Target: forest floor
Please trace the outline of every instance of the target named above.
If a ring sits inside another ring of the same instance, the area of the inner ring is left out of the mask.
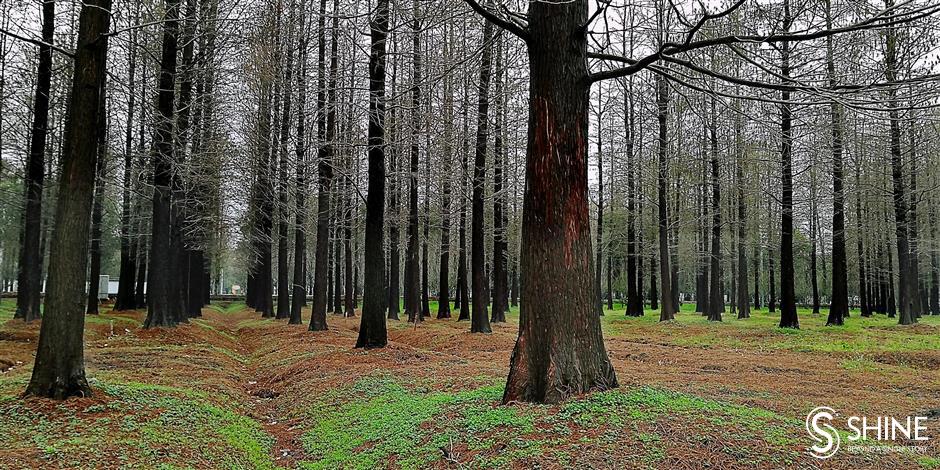
[[[419,325],[390,321],[390,347],[367,352],[353,349],[360,319],[329,316],[330,331],[317,332],[260,317],[240,304],[207,306],[202,317],[173,329],[142,330],[143,312],[108,313],[86,318],[86,369],[95,396],[58,402],[20,396],[29,378],[39,327],[12,319],[13,299],[3,299],[0,310],[0,468],[558,468],[940,468],[940,317],[927,317],[914,327],[902,327],[884,316],[862,319],[854,312],[843,328],[824,327],[826,315],[800,311],[801,330],[779,330],[776,316],[761,310],[745,321],[726,315],[724,323],[709,323],[687,305],[674,322],[661,324],[655,311],[638,318],[626,318],[619,307],[602,318],[606,342],[620,383],[619,389],[578,397],[560,405],[499,405],[517,330],[518,309],[490,335],[472,335],[466,322],[430,319]],[[851,415],[903,417],[930,414],[927,446],[917,451],[900,451],[912,442],[897,442],[886,452],[854,453],[845,447],[831,459],[819,462],[806,452],[811,440],[804,427],[807,412],[822,405],[836,409],[840,418]]]

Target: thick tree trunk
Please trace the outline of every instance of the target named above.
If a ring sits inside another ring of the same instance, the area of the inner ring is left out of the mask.
[[[915,259],[912,255],[910,216],[903,172],[903,159],[900,139],[901,135],[898,107],[897,90],[892,86],[888,91],[888,102],[890,125],[890,143],[896,242],[899,273],[899,289],[897,298],[900,310],[899,323],[903,325],[915,324],[920,312],[915,309],[919,302],[916,301],[918,284]],[[888,27],[886,33],[885,66],[885,76],[888,82],[897,81],[897,32],[895,27]],[[885,6],[889,9],[894,7],[894,0],[885,0]]]
[[[587,151],[589,88],[586,54],[587,39],[582,26],[587,20],[587,1],[557,3],[535,2],[529,5],[529,30],[530,102],[521,249],[522,299],[518,339],[513,351],[503,401],[558,402],[577,394],[616,387],[617,380],[603,343],[599,318],[596,314],[596,291],[592,283],[593,274],[590,222],[588,203]]]
[[[55,1],[43,1],[42,6],[42,44],[39,48],[39,55],[36,86],[33,105],[33,119],[30,140],[29,153],[26,165],[25,190],[24,223],[20,237],[22,241],[19,267],[20,277],[18,285],[16,318],[21,318],[28,322],[40,318],[40,298],[42,287],[42,264],[40,252],[42,217],[42,201],[45,170],[45,160],[52,72],[52,46],[54,42],[55,24]]]
[[[477,129],[475,147],[474,169],[472,183],[471,257],[471,279],[472,299],[471,332],[480,333],[490,333],[491,329],[487,311],[487,284],[485,264],[484,227],[484,188],[486,177],[486,155],[488,134],[489,89],[491,68],[493,24],[485,20],[483,34],[483,50],[480,68],[478,96]]]
[[[171,245],[173,219],[171,213],[171,186],[174,142],[173,133],[175,86],[177,63],[180,0],[167,0],[163,30],[161,65],[159,78],[158,113],[152,154],[154,178],[151,241],[147,286],[148,292],[148,314],[144,324],[144,328],[174,326],[179,320],[175,307],[174,284],[174,249]]]
[[[846,243],[845,236],[845,207],[842,114],[842,109],[840,104],[834,101],[830,105],[832,133],[833,176],[832,260],[832,282],[830,308],[827,320],[827,325],[843,325],[845,317],[849,316]],[[833,55],[832,39],[827,37],[827,70],[830,87],[837,85]],[[827,0],[826,5],[826,16],[827,28],[831,28],[831,2]],[[860,247],[859,263],[860,267],[860,283],[864,284],[864,270]],[[860,245],[862,235],[860,231],[857,236]],[[859,290],[864,303],[864,289]]]
[[[45,306],[45,316],[41,325],[35,363],[25,395],[64,399],[71,396],[89,396],[92,392],[85,378],[83,349],[83,330],[84,324],[83,299],[87,262],[87,249],[97,151],[97,132],[86,124],[99,122],[101,92],[106,75],[107,32],[110,28],[111,0],[87,0],[82,6],[79,21],[79,32],[69,105],[71,112],[66,120],[55,223],[50,246],[50,275]]]
[[[782,138],[781,151],[782,170],[781,181],[782,194],[781,201],[781,231],[780,246],[781,318],[779,324],[780,328],[799,328],[799,321],[796,308],[794,277],[793,236],[793,198],[792,153],[792,106],[789,102],[790,98],[790,91],[783,91],[781,101],[781,134]],[[782,63],[781,74],[786,80],[790,75],[790,43],[785,41],[781,47]],[[790,11],[789,0],[785,0],[784,6],[783,30],[788,32],[792,22]]]
[[[370,23],[371,43],[369,66],[369,84],[368,169],[368,193],[366,201],[364,291],[362,314],[356,348],[379,348],[387,345],[387,334],[385,312],[387,307],[384,247],[383,248],[385,187],[385,86],[386,39],[389,21],[389,0],[377,0],[375,15]]]

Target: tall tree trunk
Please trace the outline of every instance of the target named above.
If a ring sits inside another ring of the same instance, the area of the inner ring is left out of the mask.
[[[643,278],[640,273],[643,262],[642,254],[638,248],[637,225],[637,189],[636,178],[640,177],[637,168],[637,157],[635,149],[635,112],[633,82],[633,78],[629,76],[627,80],[628,87],[625,91],[625,114],[626,124],[627,180],[627,298],[626,315],[636,317],[644,315],[643,303]]]
[[[458,321],[470,320],[471,313],[466,247],[467,203],[467,182],[469,159],[469,121],[467,113],[468,106],[464,105],[462,118],[463,126],[463,142],[461,152],[461,182],[460,209],[458,243],[457,300],[459,304],[459,310]],[[463,103],[469,103],[468,90],[469,86],[465,86]]]
[[[424,174],[425,178],[425,193],[423,202],[423,206],[421,248],[421,301],[420,310],[423,317],[430,317],[429,269],[430,216],[431,159],[430,154],[431,144],[430,123],[426,120],[424,121],[425,129],[425,169]],[[431,110],[431,100],[428,100],[426,107],[427,116],[430,116]]]
[[[420,43],[421,24],[420,24],[418,4],[416,0],[413,7],[412,38],[413,70],[411,89],[411,140],[408,185],[409,193],[408,220],[405,277],[404,282],[404,307],[409,322],[419,322],[423,319],[420,310],[420,272],[418,204],[418,177],[420,149],[419,143],[420,127],[420,110],[422,71]]]
[[[450,271],[450,231],[452,215],[451,208],[451,193],[453,162],[454,108],[453,78],[451,74],[447,74],[444,78],[444,100],[443,104],[444,122],[443,160],[442,164],[441,235],[439,270],[438,308],[437,319],[451,318],[449,283]],[[446,37],[444,44],[444,54],[449,64],[452,57],[452,52],[454,45],[453,30],[452,26],[447,26]]]
[[[660,316],[660,321],[666,321],[674,319],[676,310],[673,299],[671,280],[669,226],[667,192],[668,166],[667,153],[668,85],[664,78],[657,75],[655,79],[658,128],[658,161],[659,165],[657,182],[658,188],[658,222],[659,244],[660,300],[661,305]]]
[[[911,257],[911,227],[909,223],[909,210],[903,171],[903,159],[900,140],[901,136],[898,107],[897,89],[889,86],[887,104],[889,109],[890,129],[890,144],[897,250],[899,273],[899,289],[897,299],[900,307],[899,324],[908,325],[916,322],[919,312],[915,310],[918,284],[916,269]],[[888,82],[897,81],[897,32],[895,27],[889,25],[886,32],[885,65],[885,76]],[[894,0],[885,0],[885,5],[889,10],[895,6]]]
[[[604,208],[603,193],[604,188],[603,173],[602,124],[602,83],[598,83],[597,140],[597,155],[598,189],[597,228],[596,236],[595,259],[595,272],[596,310],[598,315],[604,315],[602,303],[601,278],[602,273],[603,245],[603,212]]]
[[[593,274],[590,222],[588,203],[588,153],[587,148],[589,93],[586,53],[587,39],[582,25],[587,21],[587,1],[557,3],[535,2],[529,5],[529,39],[527,43],[530,72],[529,121],[521,249],[522,297],[518,338],[511,358],[509,375],[503,399],[504,403],[516,401],[557,402],[576,394],[617,387],[617,380],[603,343],[599,318],[596,314],[596,290],[592,283]]]
[[[99,122],[101,92],[106,74],[106,56],[111,6],[110,0],[88,0],[82,5],[69,106],[71,111],[66,119],[62,156],[62,171],[59,183],[55,222],[50,247],[50,274],[45,307],[45,317],[41,325],[35,363],[25,394],[62,400],[71,396],[89,396],[92,392],[85,378],[83,349],[83,331],[84,325],[83,298],[87,260],[87,249],[97,151],[97,134],[86,124]]]
[[[288,208],[288,143],[290,131],[292,104],[292,90],[294,47],[294,18],[295,2],[292,0],[289,7],[286,45],[284,51],[285,56],[284,73],[283,105],[280,126],[280,145],[278,163],[278,203],[277,207],[278,227],[278,272],[277,305],[275,319],[285,319],[290,316],[290,306],[288,220],[289,213]]]
[[[748,281],[747,240],[747,211],[745,194],[744,166],[746,157],[745,150],[743,121],[741,113],[741,100],[735,100],[736,111],[735,116],[735,145],[736,163],[735,161],[737,200],[737,277],[736,294],[738,319],[750,318],[750,302]]]
[[[354,190],[352,187],[355,182],[350,179],[347,184],[347,189],[344,196],[344,219],[343,236],[344,262],[344,283],[343,313],[345,317],[355,317],[355,301],[354,266],[354,258],[352,244],[353,231],[352,206],[352,199],[351,194]],[[350,174],[354,171],[350,166],[348,169]]]
[[[308,190],[306,179],[306,128],[307,58],[307,52],[309,40],[306,29],[306,5],[302,4],[299,9],[298,49],[298,60],[300,64],[300,72],[297,77],[298,101],[297,123],[295,151],[296,161],[295,190],[294,265],[290,315],[288,324],[302,324],[302,308],[305,303],[306,295],[306,232],[305,228],[306,216],[306,194]]]
[[[328,264],[330,237],[331,191],[333,175],[336,116],[335,103],[337,74],[336,31],[333,31],[333,53],[331,57],[329,87],[327,91],[325,72],[326,41],[325,34],[326,0],[321,0],[318,24],[318,136],[321,144],[318,150],[318,200],[317,233],[314,273],[314,290],[309,331],[322,331],[327,329],[326,315],[327,307],[327,294],[329,279]]]
[[[118,291],[114,307],[115,311],[131,310],[137,308],[134,291],[136,279],[137,252],[131,231],[132,225],[132,209],[133,199],[132,195],[133,177],[133,130],[137,96],[135,86],[137,62],[137,46],[131,46],[129,52],[128,79],[128,94],[127,123],[125,133],[124,163],[121,224],[121,253]],[[132,22],[138,24],[140,16],[140,3],[137,2]],[[138,30],[131,30],[131,44],[137,45]]]
[[[781,185],[782,189],[781,206],[780,272],[781,292],[781,317],[779,325],[782,328],[799,328],[799,323],[796,306],[794,279],[793,236],[793,193],[792,170],[792,107],[790,103],[790,91],[782,91],[781,124],[782,145],[781,154],[782,166]],[[786,80],[790,75],[790,43],[786,41],[781,44],[782,61],[781,76]],[[792,21],[790,10],[789,0],[784,1],[783,31],[789,31]]]
[[[721,214],[717,127],[716,100],[712,95],[710,106],[711,116],[709,130],[711,161],[712,206],[712,223],[710,267],[710,287],[707,317],[711,321],[722,321],[722,314],[725,310],[724,305],[722,282],[721,247],[720,243],[721,237]]]
[[[855,177],[856,193],[855,205],[856,227],[856,248],[858,257],[859,279],[859,292],[861,315],[868,318],[872,313],[873,296],[871,290],[871,284],[869,281],[869,275],[866,271],[867,257],[867,253],[864,246],[864,235],[862,221],[862,207],[860,195],[861,182],[860,175],[860,170],[861,162],[856,160],[855,169]]]
[[[86,313],[99,315],[99,303],[101,264],[101,246],[104,187],[106,182],[107,134],[108,127],[107,112],[107,78],[101,83],[100,104],[101,110],[98,114],[98,135],[97,150],[98,154],[96,163],[95,186],[93,194],[93,204],[91,224],[90,257],[90,266]]]
[[[505,77],[505,71],[503,59],[502,33],[498,32],[495,39],[496,45],[496,61],[495,65],[496,81],[495,87],[496,113],[494,128],[494,142],[493,215],[493,261],[492,272],[493,296],[491,322],[506,322],[506,313],[508,306],[507,252],[504,183],[504,168],[506,159],[503,139],[505,115],[505,99],[503,90]]]
[[[830,308],[826,325],[842,325],[849,313],[846,245],[845,234],[845,209],[842,114],[841,105],[834,100],[830,105],[832,133],[833,177],[832,259],[832,282]],[[827,71],[830,87],[835,87],[837,83],[834,64],[832,38],[827,39]],[[860,282],[864,286],[864,269],[861,254],[861,231],[858,235],[859,250]],[[826,20],[827,28],[831,28],[831,1],[826,0]],[[859,291],[864,303],[864,287]]]
[[[389,24],[389,0],[377,0],[377,5],[373,19],[370,23],[371,43],[369,66],[368,182],[368,192],[366,205],[364,291],[362,314],[356,348],[379,348],[387,345],[387,334],[385,314],[387,303],[385,292],[385,259],[383,246],[385,187],[385,85],[386,41]]]
[[[18,285],[16,318],[21,318],[28,322],[40,318],[40,298],[42,287],[42,264],[40,252],[42,217],[42,201],[45,170],[45,158],[48,129],[49,107],[52,72],[52,51],[55,29],[55,1],[43,1],[42,6],[42,43],[39,48],[39,55],[36,86],[33,105],[33,117],[28,158],[26,163],[24,222],[21,234],[22,245],[19,265],[20,279]]]
[[[171,213],[171,186],[174,146],[173,132],[175,85],[177,62],[180,0],[167,0],[164,17],[161,63],[159,79],[158,112],[152,155],[154,179],[151,240],[147,286],[148,294],[148,314],[144,324],[144,328],[173,326],[180,320],[175,311],[174,282],[173,248],[171,244],[173,219]]]
[[[472,192],[471,249],[471,279],[472,299],[471,332],[480,333],[490,333],[491,329],[487,313],[484,234],[484,188],[486,176],[486,155],[488,134],[489,90],[493,35],[493,24],[485,20],[483,32],[483,49],[479,76],[477,125]]]
[[[388,141],[392,143],[389,152],[389,157],[391,174],[389,180],[389,221],[388,225],[389,241],[388,299],[388,319],[398,320],[401,307],[401,284],[400,274],[401,266],[400,243],[400,213],[399,200],[400,190],[398,184],[400,180],[399,176],[398,155],[396,140],[396,135],[392,134]],[[390,133],[396,129],[395,109],[394,106],[390,112]],[[392,86],[391,96],[395,96],[395,83],[397,67],[393,61]]]
[[[940,315],[940,253],[937,248],[938,238],[938,234],[937,227],[938,223],[937,210],[933,205],[929,210],[930,237],[935,245],[933,250],[931,250],[930,260],[931,266],[931,281],[929,295],[929,307],[931,315]]]
[[[912,310],[912,315],[916,318],[927,312],[927,305],[924,301],[926,295],[923,291],[920,276],[920,257],[918,227],[917,205],[918,195],[917,191],[918,165],[917,149],[915,135],[915,106],[913,100],[910,105],[909,132],[908,130],[910,162],[909,175],[910,182],[909,195],[909,220],[908,225],[910,244],[910,254],[909,265],[912,272],[909,277],[915,284],[910,287]],[[911,90],[911,94],[913,97],[915,91]]]

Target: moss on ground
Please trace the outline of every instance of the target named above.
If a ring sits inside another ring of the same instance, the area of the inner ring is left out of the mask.
[[[634,440],[642,462],[653,465],[665,458],[666,450],[660,436],[651,430],[657,422],[681,422],[705,415],[705,425],[714,432],[744,430],[748,439],[760,441],[754,446],[775,448],[779,455],[790,456],[792,442],[786,437],[794,424],[767,410],[730,404],[651,387],[628,388],[597,393],[556,406],[532,405],[499,406],[503,388],[497,384],[451,393],[430,391],[414,384],[382,375],[363,379],[342,390],[335,390],[323,397],[322,402],[309,409],[307,427],[302,440],[309,460],[302,465],[312,469],[339,468],[365,469],[390,467],[390,462],[402,468],[422,468],[452,456],[454,452],[472,452],[471,466],[478,468],[503,468],[548,461],[553,464],[565,466],[577,463],[578,446],[587,445],[613,448]]]
[[[275,469],[270,456],[273,441],[263,430],[258,422],[226,404],[234,401],[229,397],[213,396],[201,391],[133,382],[91,382],[97,397],[54,404],[43,400],[21,400],[17,394],[25,385],[25,376],[15,380],[0,380],[0,429],[4,429],[7,455],[36,455],[51,466],[95,465],[110,461],[118,466],[168,467],[185,461],[187,466],[206,466],[239,469]]]

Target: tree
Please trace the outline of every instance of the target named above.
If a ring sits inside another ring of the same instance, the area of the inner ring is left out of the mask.
[[[505,99],[504,92],[505,72],[502,34],[497,33],[495,39],[495,89],[496,113],[493,132],[494,136],[493,154],[494,158],[493,195],[493,231],[492,278],[493,292],[491,320],[494,323],[505,323],[508,304],[507,252],[506,229],[507,224],[504,181],[504,168],[506,159],[504,141]]]
[[[454,88],[452,76],[448,74],[444,79],[443,91],[444,97],[443,109],[444,117],[442,186],[441,209],[441,238],[439,268],[438,308],[437,319],[451,318],[449,283],[450,271],[450,232],[452,215],[451,208],[451,194],[453,162],[454,114]],[[453,28],[447,28],[444,44],[444,55],[449,63],[452,58],[452,50],[454,46]]]
[[[716,101],[713,96],[710,102],[711,116],[709,130],[709,136],[711,155],[712,213],[713,218],[711,239],[710,274],[710,286],[707,313],[709,321],[722,321],[722,315],[724,307],[721,265],[721,220],[720,187],[718,149]]]
[[[657,153],[659,166],[657,183],[658,205],[659,264],[660,293],[660,321],[667,321],[675,319],[676,307],[673,302],[674,296],[672,292],[673,288],[671,281],[669,230],[668,203],[667,196],[668,163],[667,154],[668,84],[665,78],[657,75],[655,84],[658,127]]]
[[[369,65],[369,84],[368,173],[368,194],[366,203],[364,293],[361,323],[356,348],[379,348],[387,345],[387,335],[385,314],[387,303],[385,292],[385,260],[383,242],[384,223],[385,173],[384,137],[385,125],[385,79],[386,41],[389,24],[389,0],[377,0],[375,12],[370,24],[371,42]]]
[[[285,49],[283,104],[281,119],[279,156],[278,161],[278,203],[277,207],[278,219],[278,274],[277,307],[275,318],[280,319],[287,319],[290,315],[290,296],[288,250],[289,252],[288,233],[288,143],[291,120],[292,98],[291,82],[292,84],[294,49],[294,21],[295,1],[291,0],[289,11],[287,33]]]
[[[55,222],[50,245],[50,275],[45,307],[45,316],[41,326],[35,364],[25,394],[62,400],[71,396],[89,396],[92,392],[85,377],[83,347],[84,307],[83,303],[88,239],[97,155],[98,129],[87,126],[87,122],[99,122],[101,95],[106,74],[107,33],[110,28],[111,0],[88,0],[82,6],[79,19],[79,30],[69,103],[71,111],[66,121],[62,153],[62,176],[60,180]]]
[[[137,254],[131,232],[132,224],[132,198],[131,194],[133,187],[133,129],[137,95],[135,91],[137,60],[137,47],[131,47],[129,52],[128,67],[128,82],[127,125],[125,131],[125,140],[123,164],[124,169],[123,176],[122,210],[121,223],[121,254],[118,291],[114,307],[114,311],[131,310],[138,307],[135,298],[136,271],[138,262]],[[134,23],[139,23],[141,3],[137,2],[133,18]],[[137,44],[138,30],[131,30],[131,44]]]
[[[299,9],[298,48],[298,60],[300,64],[300,72],[297,76],[298,102],[298,109],[295,152],[296,163],[295,184],[295,208],[293,285],[291,300],[291,309],[288,324],[302,324],[302,318],[301,311],[306,299],[306,232],[304,227],[306,218],[306,194],[307,190],[306,175],[306,120],[305,116],[307,85],[307,66],[309,38],[306,28],[306,7],[302,4]]]
[[[327,329],[326,317],[327,301],[327,291],[329,282],[328,269],[331,190],[333,175],[333,142],[335,138],[335,82],[336,78],[335,57],[331,59],[329,96],[327,96],[327,87],[325,74],[326,41],[325,36],[326,0],[321,0],[318,24],[318,66],[317,81],[318,85],[317,112],[318,139],[321,143],[318,149],[318,161],[317,232],[314,269],[314,290],[309,331],[322,331]]]
[[[484,187],[486,175],[486,155],[488,134],[489,90],[493,32],[493,24],[489,21],[484,21],[483,32],[483,40],[484,46],[481,61],[479,77],[478,95],[477,127],[474,157],[474,169],[472,183],[471,255],[471,280],[472,298],[471,333],[490,333],[491,329],[487,311],[486,298],[485,253],[483,228],[484,220]]]
[[[22,245],[20,257],[16,318],[21,318],[28,322],[40,318],[40,294],[42,287],[42,263],[40,251],[42,216],[42,202],[45,171],[45,158],[48,130],[50,94],[52,74],[52,50],[54,42],[55,24],[55,1],[42,1],[42,42],[40,43],[36,85],[33,106],[33,122],[26,168],[23,226],[21,234]]]
[[[175,86],[177,63],[180,0],[166,0],[165,9],[159,80],[158,105],[158,115],[154,135],[154,143],[152,155],[154,192],[152,207],[152,223],[148,278],[148,314],[144,324],[144,328],[174,326],[181,320],[175,300],[174,281],[175,276],[171,240],[172,236],[171,191],[171,180],[173,171],[174,139],[173,134]]]
[[[781,317],[779,325],[782,328],[799,328],[799,323],[796,307],[794,280],[793,235],[793,196],[792,153],[792,106],[790,102],[790,90],[783,90],[781,94],[781,159],[782,163],[781,186],[782,193],[781,202],[781,226],[780,247]],[[790,61],[790,41],[783,41],[781,45],[781,80],[785,81],[789,80],[791,70]],[[793,22],[789,0],[783,0],[783,32],[788,33]]]
[[[845,208],[843,183],[844,173],[842,131],[842,108],[838,102],[834,101],[830,104],[831,123],[832,129],[831,136],[833,191],[832,246],[832,288],[829,315],[827,319],[827,325],[842,325],[848,314],[848,290],[845,230]],[[837,83],[834,63],[832,37],[826,39],[826,51],[827,73],[830,87],[835,87]],[[826,27],[832,29],[831,1],[826,0]],[[861,299],[865,298],[863,287],[860,291]],[[864,265],[860,255],[858,264]],[[864,283],[864,272],[861,279]]]
[[[421,290],[419,242],[418,198],[418,179],[420,148],[419,139],[420,135],[421,83],[422,79],[421,26],[418,3],[416,0],[413,9],[412,34],[412,63],[413,67],[411,89],[411,124],[410,157],[408,177],[408,218],[406,260],[404,286],[404,308],[409,322],[421,322],[423,316],[420,303]]]
[[[93,195],[93,204],[91,224],[89,290],[88,288],[86,314],[98,314],[99,300],[99,280],[101,267],[102,206],[107,166],[107,132],[108,128],[107,121],[107,79],[101,83],[100,101],[99,105],[102,109],[98,114],[99,120],[98,125],[99,129],[98,133],[96,170],[95,175],[95,187]]]
[[[920,312],[915,310],[918,284],[917,269],[912,262],[909,220],[909,210],[903,171],[903,159],[900,141],[901,137],[899,107],[896,87],[889,87],[887,93],[887,105],[889,109],[890,131],[890,146],[894,211],[896,228],[895,232],[898,264],[899,282],[898,300],[900,309],[899,324],[908,325],[916,322]],[[890,82],[897,81],[897,29],[890,25],[886,30],[885,65],[885,77]],[[893,0],[885,0],[886,9],[892,9],[895,5]]]

